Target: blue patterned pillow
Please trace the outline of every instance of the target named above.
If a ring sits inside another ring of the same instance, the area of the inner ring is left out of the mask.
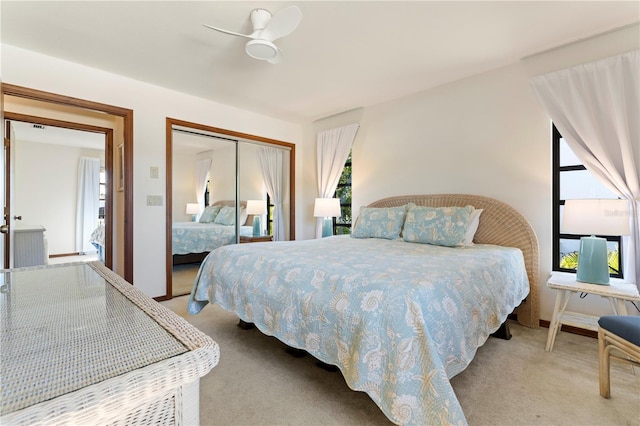
[[[403,239],[408,242],[423,243],[452,247],[464,245],[466,231],[470,220],[471,211],[475,210],[473,206],[459,207],[428,207],[420,206],[410,203],[408,209],[403,232]]]
[[[357,238],[373,238],[394,239],[399,237],[406,214],[406,206],[398,206],[400,207],[381,208],[361,207],[359,215],[356,222],[352,237]]]
[[[200,219],[199,220],[200,223],[209,223],[213,222],[216,217],[221,209],[221,205],[215,205],[213,206],[207,206],[201,215]]]
[[[236,214],[235,207],[231,206],[223,206],[215,218],[213,223],[230,226],[235,225]],[[247,212],[245,207],[241,207],[240,214],[240,225],[244,225],[247,219]]]
[[[213,223],[230,226],[235,224],[235,215],[236,217],[235,207],[227,206],[223,206],[215,218]]]

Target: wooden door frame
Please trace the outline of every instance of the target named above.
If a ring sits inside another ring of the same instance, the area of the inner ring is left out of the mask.
[[[133,110],[62,95],[10,84],[1,83],[1,94],[22,98],[43,102],[73,107],[86,110],[102,112],[123,119],[124,159],[124,239],[123,243],[124,249],[124,279],[133,284],[133,266],[134,262],[133,243]]]
[[[10,175],[11,165],[11,129],[10,124],[3,119],[3,125],[5,129],[5,135],[3,143],[4,154],[3,161],[4,159],[3,166],[5,166],[3,183],[4,187],[4,200],[0,200],[3,204],[3,217],[1,225],[5,225],[10,226],[10,215],[11,211],[10,207],[11,195],[11,189],[10,185],[11,179]],[[3,262],[2,264],[4,268],[10,268],[11,238],[11,233],[9,229],[6,233],[3,239]]]
[[[113,244],[113,184],[114,175],[113,148],[113,129],[79,123],[15,113],[9,112],[5,112],[4,117],[5,121],[16,122],[24,122],[68,129],[103,134],[105,138],[105,169],[107,180],[106,184],[105,205],[105,217],[110,218],[105,223],[105,256],[104,263],[108,268],[112,268]]]

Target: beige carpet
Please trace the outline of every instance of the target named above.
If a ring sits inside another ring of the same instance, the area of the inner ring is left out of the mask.
[[[547,329],[532,330],[511,323],[513,338],[509,341],[491,338],[479,350],[473,362],[464,372],[452,379],[452,384],[470,425],[640,425],[640,370],[633,376],[631,366],[616,364],[612,370],[612,398],[607,400],[599,396],[598,379],[597,340],[563,332],[559,333],[552,353],[544,352]],[[262,334],[256,329],[245,331],[236,326],[237,318],[216,306],[208,305],[196,317],[186,314],[187,297],[180,297],[163,303],[210,336],[219,344],[221,352],[220,364],[201,380],[200,401],[200,419],[202,425],[386,425],[391,424],[366,394],[349,390],[339,372],[328,372],[316,366],[313,357],[295,358],[284,352],[285,346],[275,339]]]
[[[189,264],[173,265],[172,284],[172,296],[181,296],[190,293],[200,265],[200,263],[187,263]]]

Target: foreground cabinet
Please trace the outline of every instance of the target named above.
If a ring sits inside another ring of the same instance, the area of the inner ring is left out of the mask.
[[[0,424],[14,425],[51,424],[171,424],[194,425],[199,423],[199,379],[206,374],[218,363],[219,349],[216,343],[180,317],[148,297],[98,262],[92,262],[0,271],[0,307],[2,356],[0,360]]]

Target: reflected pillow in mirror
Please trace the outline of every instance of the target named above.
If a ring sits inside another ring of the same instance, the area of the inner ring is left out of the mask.
[[[229,226],[235,225],[235,207],[231,206],[223,206],[218,213],[215,218],[213,222],[219,224]],[[245,207],[241,207],[240,216],[239,221],[241,226],[244,225],[247,220],[247,211]]]
[[[216,217],[221,209],[221,205],[215,205],[213,206],[207,206],[201,215],[200,219],[199,220],[200,223],[209,223],[213,222]]]
[[[220,210],[215,219],[214,218],[214,223],[231,226],[235,224],[235,207],[227,206],[223,206]]]
[[[457,246],[462,246],[465,240],[465,236],[470,219],[471,212],[474,210],[474,206],[458,207],[432,207],[420,206],[410,203],[408,209],[403,232],[403,239],[408,242],[423,243],[452,247]]]
[[[372,238],[395,239],[399,237],[405,219],[406,211],[406,206],[401,206],[397,207],[381,208],[365,207],[361,207],[352,235],[355,238]]]

